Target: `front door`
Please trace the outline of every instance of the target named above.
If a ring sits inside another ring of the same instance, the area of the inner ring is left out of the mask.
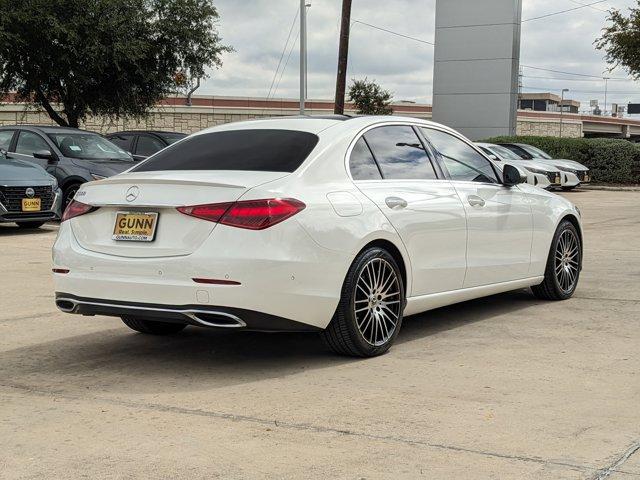
[[[453,290],[462,288],[466,265],[466,224],[464,208],[451,183],[447,180],[438,178],[425,148],[412,126],[407,125],[381,126],[368,131],[357,141],[350,158],[351,173],[358,188],[379,207],[399,234],[410,256],[413,288],[407,296],[416,296]]]
[[[472,287],[493,284],[527,277],[531,260],[531,250],[533,226],[531,206],[527,195],[517,187],[504,187],[492,163],[465,141],[449,133],[437,129],[423,128],[422,131],[438,153],[443,164],[449,172],[451,180],[464,207],[467,218],[468,239],[467,246],[467,270],[463,287]]]
[[[52,149],[45,139],[38,134],[34,132],[26,130],[19,130],[18,136],[12,156],[18,159],[28,161],[39,165],[52,174],[55,169],[55,166],[49,163],[48,159],[38,159],[33,156],[34,152],[45,150],[51,151]]]

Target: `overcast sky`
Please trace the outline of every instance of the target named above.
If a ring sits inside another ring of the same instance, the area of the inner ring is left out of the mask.
[[[214,72],[197,94],[263,97],[268,95],[287,38],[298,9],[299,0],[214,0],[221,16],[219,30],[225,42],[235,48],[236,52],[225,55],[223,68]],[[607,0],[592,6],[538,20],[523,22],[521,64],[543,68],[598,76],[605,75],[606,68],[602,53],[594,48],[593,44],[605,22],[608,8],[624,9],[636,4],[637,0]],[[393,35],[356,22],[352,27],[348,74],[348,79],[368,77],[375,80],[393,93],[395,99],[431,103],[433,62],[433,47],[421,42]],[[341,0],[312,0],[308,17],[309,99],[332,99],[334,94]],[[430,42],[434,36],[435,0],[353,0],[352,22],[357,20]],[[568,96],[583,102],[583,108],[587,108],[589,99],[597,99],[604,105],[604,81],[523,68],[524,92],[550,91],[558,94],[563,87],[572,90]],[[296,23],[271,92],[271,98],[294,98],[298,97],[298,52]],[[597,0],[523,0],[523,19],[574,8]],[[610,80],[608,102],[640,101],[640,85],[632,81]],[[607,75],[613,77],[627,77],[626,72],[620,70]]]

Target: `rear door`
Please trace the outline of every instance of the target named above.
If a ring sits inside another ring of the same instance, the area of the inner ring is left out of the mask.
[[[119,134],[110,135],[106,138],[120,148],[126,152],[133,154],[133,141],[136,135],[127,133]]]
[[[350,157],[350,170],[356,186],[377,205],[398,232],[410,256],[413,289],[408,295],[416,296],[458,289],[462,287],[466,265],[465,257],[466,245],[466,229],[464,209],[450,181],[439,178],[423,144],[411,125],[390,125],[369,129],[355,144]]]
[[[447,170],[466,211],[468,231],[467,254],[467,271],[464,283],[464,288],[491,284],[526,278],[529,270],[533,227],[532,213],[529,197],[517,187],[507,187],[502,184],[492,164],[472,146],[461,138],[440,130],[425,127],[420,129],[438,153],[439,159]]]

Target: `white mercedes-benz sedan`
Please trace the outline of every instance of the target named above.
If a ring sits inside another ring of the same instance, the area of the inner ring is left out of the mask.
[[[479,297],[530,287],[539,298],[558,300],[570,298],[577,287],[582,261],[582,230],[579,210],[562,197],[525,183],[526,175],[518,167],[506,164],[501,174],[482,151],[457,132],[435,123],[400,117],[309,117],[250,121],[219,126],[193,135],[170,146],[122,174],[83,185],[66,210],[53,251],[56,304],[62,311],[75,314],[118,316],[133,330],[150,334],[174,334],[189,325],[227,329],[270,331],[318,331],[336,353],[358,356],[373,356],[386,352],[399,333],[404,316]]]

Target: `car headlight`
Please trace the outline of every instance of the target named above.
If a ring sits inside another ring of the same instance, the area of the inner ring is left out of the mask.
[[[107,177],[102,175],[91,173],[92,178],[95,180],[101,180],[107,178]]]
[[[58,182],[56,178],[54,177],[52,177],[51,180],[52,184],[51,185],[52,190],[54,191],[58,189]]]
[[[569,168],[567,167],[561,166],[557,166],[555,167],[562,171],[574,174],[577,174],[577,171],[574,169]]]
[[[581,217],[581,211],[578,206],[574,205],[574,208],[576,212],[577,212],[580,217]]]

